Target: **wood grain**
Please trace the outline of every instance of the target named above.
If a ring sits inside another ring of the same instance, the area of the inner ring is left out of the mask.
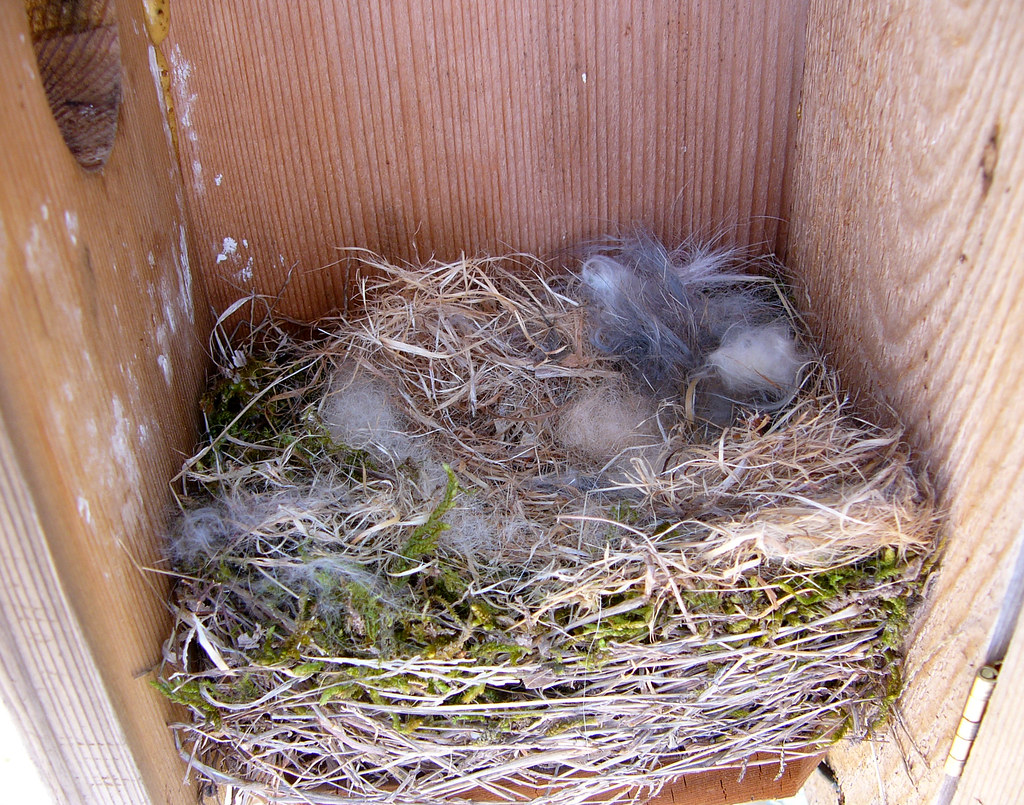
[[[941,779],[943,762],[972,677],[981,664],[1014,558],[1016,537],[1024,512],[1024,350],[1024,64],[1024,10],[1016,2],[844,4],[815,0],[810,7],[802,114],[795,155],[788,262],[806,289],[816,328],[842,368],[850,387],[863,389],[900,414],[951,515],[947,550],[910,652],[900,715],[881,742],[833,753],[848,803],[930,803]]]
[[[282,8],[249,0],[218,3],[178,0],[162,50],[169,63],[196,269],[208,276],[212,303],[221,309],[247,290],[277,294],[294,268],[281,310],[306,320],[343,305],[351,278],[337,262],[339,246],[365,246],[395,261],[514,249],[552,254],[620,226],[645,225],[673,242],[689,234],[720,235],[724,243],[776,243],[802,53],[806,0],[709,2],[468,2],[453,0],[357,3],[317,0]]]
[[[1010,802],[1024,790],[1024,764],[1020,763],[1021,749],[1024,744],[1024,698],[1021,694],[1021,686],[1024,681],[1024,631],[1018,630],[1010,646],[1000,672],[1000,677],[987,708],[952,805],[996,805],[1003,802]]]
[[[146,44],[139,3],[120,3],[124,92],[117,142],[102,173],[85,173],[66,148],[47,103],[23,4],[0,4],[0,58],[5,74],[0,93],[0,290],[0,499],[3,545],[0,561],[0,609],[4,644],[0,664],[3,691],[20,714],[31,750],[63,803],[184,803],[195,800],[195,792],[182,784],[184,770],[164,722],[176,715],[148,683],[146,672],[158,659],[169,624],[165,583],[136,566],[159,561],[157,532],[170,504],[167,483],[194,439],[196,401],[206,365],[202,344],[209,322],[198,276],[193,277],[183,245],[185,221]]]
[[[608,792],[607,795],[589,798],[584,802],[613,804],[642,802],[646,805],[733,805],[767,798],[780,799],[797,794],[810,773],[817,767],[821,760],[820,756],[804,757],[791,760],[780,766],[778,759],[762,756],[753,759],[746,767],[723,767],[685,774],[668,784],[656,795],[643,799],[647,793],[634,788]],[[520,795],[524,804],[543,794],[543,790],[511,784],[507,789]],[[463,796],[468,800],[493,801],[493,794],[483,788],[468,790]]]
[[[552,253],[619,225],[643,224],[670,241],[691,234],[781,246],[806,293],[813,324],[850,382],[898,412],[951,513],[948,549],[910,653],[906,695],[886,741],[833,753],[849,804],[930,802],[972,675],[983,659],[1024,513],[1024,350],[1024,13],[1016,2],[847,4],[826,0],[699,2],[470,3],[453,0],[365,3],[316,0],[283,8],[254,2],[175,2],[163,50],[170,67],[181,176],[170,151],[139,4],[120,0],[119,11],[124,87],[117,144],[102,175],[85,175],[66,151],[48,107],[22,7],[0,7],[0,61],[6,68],[0,130],[0,518],[5,536],[0,573],[0,611],[5,619],[1,690],[16,700],[39,762],[68,802],[138,802],[142,788],[152,801],[180,803],[192,797],[163,723],[172,714],[144,681],[167,630],[164,586],[134,565],[158,560],[156,534],[167,500],[165,483],[190,443],[209,325],[201,284],[219,309],[248,290],[277,294],[294,268],[281,312],[308,319],[344,304],[352,279],[336,261],[338,246],[364,245],[397,260],[513,249]],[[969,761],[965,782],[1014,758],[995,721]],[[1022,685],[1018,635],[996,694],[1004,698]],[[988,774],[984,796],[1010,802],[1009,775]]]
[[[120,43],[113,0],[26,0],[25,4],[32,41],[45,91],[57,125],[72,155],[87,170],[100,170],[109,158],[116,136],[121,90]]]

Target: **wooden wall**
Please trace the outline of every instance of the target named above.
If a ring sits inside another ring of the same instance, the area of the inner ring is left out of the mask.
[[[159,661],[169,622],[166,585],[159,576],[140,572],[138,564],[154,565],[160,557],[155,532],[171,502],[167,482],[194,441],[197,393],[207,367],[202,344],[210,323],[198,273],[189,262],[182,194],[168,144],[144,35],[137,35],[141,3],[120,3],[122,100],[113,151],[102,173],[86,173],[71,156],[51,114],[35,58],[25,9],[18,3],[0,3],[0,109],[0,370],[0,694],[20,722],[45,778],[56,787],[61,803],[185,803],[196,795],[182,784],[182,766],[164,723],[175,714],[148,682],[147,670]]]
[[[849,378],[901,414],[951,513],[949,552],[911,653],[908,693],[887,742],[834,753],[849,803],[930,802],[972,672],[987,655],[1024,508],[1021,372],[1024,368],[1024,141],[1024,15],[1015,2],[851,4],[817,0],[706,2],[350,2],[315,0],[295,5],[179,0],[168,6],[171,34],[155,49],[147,36],[143,3],[113,0],[119,21],[124,94],[112,156],[102,174],[85,174],[68,154],[47,107],[22,7],[0,8],[0,102],[15,113],[0,116],[0,544],[0,693],[13,702],[44,769],[67,802],[193,801],[163,721],[173,715],[146,684],[167,627],[162,582],[135,567],[158,560],[156,537],[168,501],[167,486],[192,438],[211,305],[221,310],[243,292],[278,293],[291,273],[282,312],[307,319],[344,304],[349,280],[336,248],[359,244],[398,260],[515,249],[552,253],[616,226],[644,225],[672,241],[689,234],[783,249],[814,313],[812,323]],[[996,727],[983,726],[989,748],[971,759],[964,790],[975,790],[984,763],[1005,753]],[[1007,663],[996,701],[1021,677],[1019,649]],[[173,111],[165,117],[159,58],[166,61]]]
[[[954,2],[838,3],[814,0],[810,7],[806,61],[794,165],[788,262],[808,290],[815,325],[840,363],[850,386],[867,390],[900,413],[951,514],[947,553],[909,657],[905,694],[898,717],[878,743],[833,753],[849,803],[931,803],[942,781],[942,766],[974,673],[986,659],[994,625],[1019,551],[1024,509],[1024,65],[1024,8],[1013,0],[965,4]],[[1024,668],[1005,668],[998,690],[1020,691]],[[980,762],[984,750],[1009,762],[1020,750],[996,740],[971,760]],[[1019,792],[997,776],[988,781],[1003,792],[984,802],[1010,802]]]
[[[806,0],[658,2],[462,2],[458,0],[352,3],[317,0],[296,5],[286,14],[268,3],[178,1],[171,8],[171,33],[162,46],[169,62],[194,261],[210,281],[211,300],[222,308],[247,289],[276,294],[295,267],[283,310],[303,319],[343,302],[347,278],[343,267],[318,270],[338,261],[337,247],[360,245],[399,260],[515,250],[550,253],[621,226],[644,225],[672,240],[689,234],[720,235],[726,243],[776,242],[801,63]]]

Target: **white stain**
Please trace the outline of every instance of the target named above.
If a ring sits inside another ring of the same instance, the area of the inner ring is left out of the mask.
[[[173,369],[169,355],[171,352],[171,342],[169,337],[168,328],[166,323],[160,323],[156,329],[156,338],[159,351],[157,358],[157,362],[160,368],[163,373],[168,386],[172,386],[173,376]]]
[[[124,490],[125,500],[121,510],[121,516],[124,524],[132,524],[138,521],[142,507],[141,492],[141,474],[136,454],[133,448],[135,429],[130,422],[121,400],[115,395],[111,401],[113,417],[113,426],[105,430],[111,434],[109,441],[111,457],[115,466],[105,479],[108,489]]]
[[[157,356],[157,362],[164,375],[166,383],[170,387],[173,382],[173,371],[169,357],[165,354],[161,354]]]
[[[223,174],[219,173],[215,175],[214,180],[215,185],[219,187],[221,185],[223,178]]]
[[[29,236],[25,248],[26,266],[32,274],[39,276],[44,275],[47,271],[49,261],[54,257],[49,251],[40,231],[40,227],[36,224],[31,224],[29,228]]]
[[[588,74],[584,71],[581,75],[582,82],[586,85],[588,78]]]
[[[112,408],[114,419],[114,425],[111,436],[110,444],[113,456],[119,467],[124,469],[137,468],[137,461],[128,436],[129,432],[127,416],[119,397],[115,395],[112,399]],[[137,475],[137,471],[131,475]]]
[[[31,224],[29,228],[29,236],[24,248],[25,263],[30,275],[43,286],[55,305],[59,306],[61,315],[67,323],[75,329],[69,335],[75,342],[83,343],[82,326],[83,316],[81,307],[78,303],[79,296],[69,273],[63,269],[63,262],[51,241],[46,238],[39,224]]]
[[[246,283],[251,282],[253,275],[254,258],[250,256],[247,260],[246,264],[236,275],[236,279]]]
[[[82,496],[78,496],[76,500],[77,509],[78,513],[82,520],[89,524],[93,523],[92,522],[91,508],[88,500]]]
[[[48,207],[45,203],[41,205],[40,211],[41,215],[43,221],[47,221],[49,218],[49,212]]]
[[[175,45],[170,54],[169,58],[171,65],[171,87],[175,97],[175,106],[179,116],[179,125],[187,132],[193,127],[192,117],[197,94],[192,92],[189,83],[193,70],[193,64],[183,57],[180,45]],[[194,142],[195,138],[188,138]]]
[[[230,237],[224,237],[222,244],[222,250],[217,256],[216,263],[219,264],[229,259],[229,257],[236,254],[238,245],[236,240]]]
[[[177,331],[177,312],[174,305],[175,301],[174,292],[172,285],[172,281],[169,276],[163,275],[160,281],[160,295],[163,302],[163,309],[164,319],[173,333]]]
[[[79,228],[79,224],[77,212],[70,210],[64,212],[65,224],[72,246],[76,246],[78,242]]]
[[[202,194],[205,189],[202,173],[202,166],[200,160],[194,160],[192,163],[193,181],[193,186],[196,194]]]

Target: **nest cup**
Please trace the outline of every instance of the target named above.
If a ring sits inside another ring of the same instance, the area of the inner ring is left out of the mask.
[[[730,405],[726,426],[699,420],[685,395],[713,369],[753,347],[729,348],[728,330],[679,376],[661,369],[656,390],[623,358],[594,347],[595,299],[574,279],[527,255],[399,267],[360,251],[359,312],[347,318],[320,321],[311,339],[300,341],[269,317],[221,351],[220,369],[204,399],[209,437],[175,482],[182,512],[167,543],[176,574],[175,621],[158,687],[192,715],[173,729],[183,753],[204,777],[279,801],[437,803],[465,798],[570,803],[627,791],[643,799],[683,772],[744,763],[758,753],[786,761],[817,753],[843,735],[864,737],[887,713],[899,690],[902,640],[934,555],[937,519],[927,484],[915,475],[899,428],[881,428],[856,417],[834,373],[806,343],[793,342],[803,363],[797,388],[768,404]],[[752,281],[784,300],[780,286],[737,274],[716,285],[748,293]]]

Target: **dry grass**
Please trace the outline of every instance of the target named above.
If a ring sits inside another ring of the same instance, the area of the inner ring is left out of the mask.
[[[539,788],[542,802],[571,803],[625,786],[649,794],[683,771],[744,762],[756,751],[789,758],[816,751],[842,735],[864,736],[898,693],[901,634],[935,548],[936,519],[927,489],[915,479],[899,433],[854,418],[833,374],[819,361],[807,367],[801,392],[787,408],[772,415],[751,413],[721,433],[686,418],[684,401],[663,404],[636,441],[602,466],[584,465],[557,438],[558,416],[607,381],[621,382],[615,365],[587,348],[585,315],[565,288],[528,255],[401,269],[363,253],[362,311],[350,319],[321,322],[313,339],[299,342],[268,321],[259,321],[239,348],[218,332],[221,375],[206,398],[210,440],[187,464],[177,485],[183,512],[169,548],[179,577],[175,626],[158,686],[193,715],[174,728],[183,752],[206,777],[282,802],[442,803],[479,788],[493,801],[516,800],[515,785]],[[367,434],[360,444],[338,444],[338,430]]]

